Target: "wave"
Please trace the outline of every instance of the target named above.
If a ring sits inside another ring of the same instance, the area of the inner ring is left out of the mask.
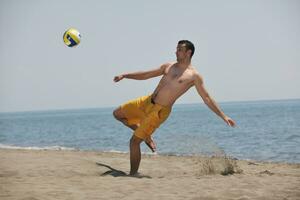
[[[64,151],[62,150],[73,151],[92,151],[108,153],[114,153],[125,154],[129,153],[128,151],[112,150],[103,150],[91,149],[87,150],[75,148],[59,146],[47,146],[43,147],[31,146],[27,146],[29,147],[11,145],[3,144],[0,143],[0,149],[4,149],[21,150],[59,150]],[[153,155],[157,153],[147,152],[140,152],[143,154],[148,155],[146,154]]]
[[[0,149],[6,149],[23,150],[68,150],[70,151],[75,150],[79,150],[75,148],[74,148],[58,146],[54,146],[38,147],[35,146],[25,147],[10,145],[0,144]]]
[[[128,151],[124,151],[114,150],[105,150],[102,152],[107,153],[117,153],[124,154],[128,153]]]
[[[116,153],[123,154],[127,154],[130,152],[126,151],[112,150],[105,150],[102,152],[107,153]],[[141,154],[146,155],[158,155],[158,153],[156,152],[152,153],[154,152],[147,152],[141,151]]]

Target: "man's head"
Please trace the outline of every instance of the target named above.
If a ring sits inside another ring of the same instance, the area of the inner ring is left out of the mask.
[[[177,60],[180,60],[188,57],[189,58],[191,59],[194,53],[195,49],[195,48],[192,42],[191,42],[187,40],[180,40],[178,43],[176,51]]]

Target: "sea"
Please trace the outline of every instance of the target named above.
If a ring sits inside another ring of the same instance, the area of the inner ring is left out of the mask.
[[[219,104],[222,110],[229,116],[237,122],[235,129],[227,125],[204,104],[174,104],[170,117],[155,132],[153,136],[157,146],[157,154],[181,156],[199,155],[212,156],[222,154],[238,159],[277,162],[300,163],[300,98],[291,100],[254,101],[242,102],[228,102]],[[132,135],[132,131],[114,118],[112,114],[114,107],[103,108],[22,112],[16,112],[0,113],[0,149],[23,149],[40,150],[47,149],[52,150],[73,151],[129,152],[129,141]],[[141,151],[146,154],[152,154],[149,148],[142,142]]]

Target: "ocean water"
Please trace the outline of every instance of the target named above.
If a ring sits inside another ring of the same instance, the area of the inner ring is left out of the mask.
[[[222,110],[236,121],[237,127],[233,128],[229,127],[203,104],[195,104],[175,105],[168,120],[157,129],[153,136],[157,146],[158,154],[179,155],[207,155],[224,154],[240,159],[247,159],[263,161],[276,161],[294,163],[300,163],[300,100],[277,100],[275,101],[260,101],[242,102],[220,103]],[[86,109],[70,110],[23,112],[9,113],[0,113],[0,148],[48,149],[67,149],[129,152],[129,140],[133,132],[112,117],[113,108],[98,108],[96,109]],[[151,153],[146,145],[142,143],[142,152]]]

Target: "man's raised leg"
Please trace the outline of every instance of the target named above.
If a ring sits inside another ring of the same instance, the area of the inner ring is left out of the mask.
[[[134,125],[129,125],[128,122],[127,118],[126,118],[121,109],[121,107],[119,107],[113,111],[113,114],[115,118],[121,122],[126,126],[132,129],[132,130],[136,130],[138,127],[138,125],[132,124]],[[151,137],[150,135],[149,137],[145,139],[145,142],[148,147],[153,151],[151,152],[155,152],[156,150],[156,146],[152,138]]]
[[[151,136],[149,136],[149,137],[145,139],[145,142],[147,146],[151,149],[153,153],[156,151],[156,146]]]
[[[127,118],[126,118],[121,109],[121,107],[119,107],[113,111],[113,114],[115,118],[121,122],[126,126],[132,129],[133,130],[134,130],[139,126],[132,124],[134,125],[129,125],[128,122]]]

